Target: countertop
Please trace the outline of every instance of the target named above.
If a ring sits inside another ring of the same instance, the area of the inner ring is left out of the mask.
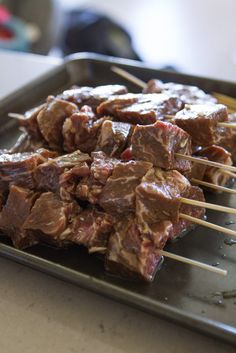
[[[72,353],[83,352],[110,353],[130,352],[141,353],[145,352],[176,353],[196,353],[201,352],[228,353],[235,352],[235,348],[215,339],[202,335],[114,301],[23,266],[0,257],[0,353],[7,353]],[[61,60],[31,55],[0,52],[1,96],[2,97],[58,64]]]

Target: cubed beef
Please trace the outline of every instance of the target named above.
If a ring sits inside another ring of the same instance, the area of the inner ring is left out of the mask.
[[[71,241],[75,243],[83,245],[88,248],[89,252],[99,252],[104,253],[107,247],[108,237],[113,229],[113,220],[112,216],[105,213],[94,208],[89,208],[84,210],[75,218],[71,227]]]
[[[79,149],[83,152],[91,153],[95,149],[99,132],[103,123],[105,118],[98,119],[93,112],[91,107],[87,106],[83,106],[79,112],[72,115],[66,119],[63,125],[62,134],[63,132],[64,149],[69,152],[72,152]]]
[[[151,168],[142,179],[141,183],[136,187],[136,215],[140,222],[153,223],[158,222],[161,220],[170,220],[173,222],[178,220],[179,214],[179,210],[181,205],[180,198],[187,196],[191,186],[188,180],[176,170],[168,171],[164,171],[159,168]]]
[[[20,127],[24,129],[32,138],[38,140],[42,140],[43,138],[40,130],[38,125],[37,118],[39,112],[45,108],[46,104],[43,104],[39,106],[27,112],[26,112],[24,116],[22,116],[22,119],[18,119]]]
[[[120,85],[105,85],[103,86],[98,86],[94,88],[92,87],[78,87],[67,90],[62,93],[59,98],[72,102],[80,108],[84,105],[89,105],[94,111],[98,105],[109,98],[110,96],[114,95],[118,95],[127,93],[127,87]]]
[[[37,120],[40,131],[44,138],[52,149],[61,150],[63,146],[63,142],[62,129],[65,119],[70,116],[77,111],[77,106],[74,104],[54,97],[50,98],[45,106],[39,113],[37,116]]]
[[[236,163],[236,129],[231,129],[231,136],[227,135],[220,140],[219,145],[223,147],[228,151],[231,153],[231,157],[234,163]],[[229,121],[233,123],[236,123],[236,113],[231,113],[233,114],[229,114]]]
[[[149,161],[155,166],[169,170],[170,169],[175,169],[184,172],[191,170],[191,162],[180,158],[176,157],[174,153],[178,153],[186,155],[191,155],[191,138],[184,130],[172,124],[160,121],[158,121],[154,124],[145,126],[137,125],[132,136],[131,142],[132,146],[132,155],[134,159]]]
[[[119,122],[115,122],[107,120],[105,120],[102,125],[99,136],[96,148],[97,151],[102,151],[106,153],[106,155],[113,157],[113,156],[118,157],[120,156],[128,142],[129,136],[133,130],[133,126],[131,124]]]
[[[192,162],[191,169],[189,172],[185,173],[183,173],[185,177],[191,181],[193,179],[203,180],[205,175],[205,172],[207,168],[207,166],[203,164],[201,164],[197,162]],[[208,159],[204,157],[200,157],[194,156],[197,160],[199,158],[203,159],[208,160]]]
[[[210,103],[214,104],[218,102],[217,101],[214,97],[210,95],[205,93],[204,91],[199,88],[195,86],[186,85],[174,83],[173,82],[163,83],[162,81],[155,79],[153,79],[148,81],[146,88],[144,89],[144,93],[164,93],[171,96],[178,96],[184,104],[201,104]]]
[[[97,109],[97,112],[102,115],[110,115],[121,121],[126,122],[133,124],[138,124],[145,125],[154,123],[155,121],[163,119],[165,114],[166,115],[174,114],[180,110],[183,106],[182,102],[176,97],[170,97],[164,94],[134,94],[130,93],[125,95],[111,97],[106,101],[99,105]]]
[[[9,153],[16,153],[31,152],[35,152],[39,149],[43,148],[47,149],[49,148],[45,140],[41,138],[42,139],[38,139],[30,135],[26,132],[22,134],[21,134],[14,145],[9,151]]]
[[[81,181],[77,186],[76,191],[76,195],[79,199],[83,200],[88,201],[92,204],[97,204],[100,195],[107,180],[111,175],[115,165],[118,163],[118,159],[107,157],[104,152],[93,152],[91,155],[93,161],[91,165],[90,172],[89,176],[82,179]]]
[[[72,171],[78,176],[83,177],[84,175],[84,168],[88,168],[86,163],[91,160],[88,154],[85,154],[77,150],[76,152],[58,157],[53,159],[51,159],[37,167],[34,172],[34,177],[37,189],[42,190],[55,192],[59,191],[60,183],[60,177],[63,173],[72,168],[76,167],[76,170]]]
[[[228,121],[228,115],[226,106],[219,104],[210,105],[204,104],[206,105],[186,105],[184,109],[176,114],[174,121],[179,127],[188,132],[192,139],[193,144],[201,146],[209,146],[218,143],[225,135],[230,136],[231,134],[230,129],[223,127],[219,126],[218,123]]]
[[[115,231],[109,238],[108,247],[105,264],[107,270],[112,273],[119,276],[124,277],[141,279],[145,281],[151,282],[154,277],[161,259],[161,258],[154,243],[147,237],[142,236],[137,226],[136,220],[134,216],[129,216],[116,223],[115,227]]]
[[[6,204],[4,205],[0,214],[0,228],[3,233],[11,237],[13,243],[15,247],[20,248],[24,248],[29,247],[37,243],[37,240],[31,232],[22,228],[25,221],[29,215],[32,207],[39,194],[27,189],[12,185],[8,196]]]
[[[135,207],[135,189],[140,182],[142,178],[147,172],[148,170],[152,168],[152,164],[147,162],[141,161],[130,161],[126,162],[120,162],[115,165],[112,174],[108,179],[103,189],[99,198],[99,205],[104,208],[106,212],[111,213],[128,214],[126,213],[130,211],[134,211]]]
[[[33,176],[33,172],[36,167],[40,164],[44,162],[50,157],[55,155],[54,152],[51,152],[44,149],[41,149],[35,152],[14,153],[10,154],[8,153],[4,153],[0,154],[0,175],[1,181],[9,183],[13,183],[19,186],[26,187],[32,189],[35,185]]]
[[[78,204],[74,202],[63,202],[59,197],[59,196],[51,192],[47,192],[42,194],[36,201],[23,225],[23,229],[32,231],[36,238],[40,240],[44,241],[60,246],[66,243],[71,242],[70,237],[71,233],[69,227],[73,220],[77,216],[80,211]]]
[[[231,154],[225,149],[224,148],[219,146],[214,145],[201,150],[196,154],[201,157],[205,157],[209,160],[227,165],[232,165],[233,163],[231,158]],[[221,169],[208,166],[207,167],[204,176],[204,180],[213,184],[223,186],[227,184],[231,177],[223,172]],[[213,191],[212,188],[211,191]]]
[[[173,223],[172,228],[172,229],[169,234],[169,240],[173,240],[173,239],[181,236],[182,235],[195,227],[195,224],[187,220],[180,218],[178,221]],[[205,209],[201,207],[196,207],[192,205],[186,204],[181,204],[180,208],[180,212],[196,218],[203,219],[205,215]],[[191,186],[189,189],[188,194],[186,198],[205,202],[205,200],[203,192],[200,188],[195,186]]]

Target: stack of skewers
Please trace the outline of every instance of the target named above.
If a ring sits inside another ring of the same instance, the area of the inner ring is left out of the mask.
[[[39,243],[47,243],[60,247],[76,244],[85,246],[90,253],[100,253],[104,258],[106,270],[118,275],[152,281],[163,255],[224,275],[227,271],[164,251],[167,242],[186,233],[198,224],[235,237],[236,231],[207,222],[205,212],[206,208],[228,213],[236,214],[236,209],[207,203],[201,186],[213,192],[227,192],[235,195],[236,191],[228,187],[229,181],[236,176],[236,169],[233,165],[234,151],[234,127],[225,105],[217,103],[216,99],[195,87],[163,83],[154,79],[147,84],[137,80],[145,92],[138,94],[128,93],[125,86],[113,85],[90,87],[74,87],[55,97],[50,95],[44,104],[22,115],[15,113],[8,114],[18,120],[22,134],[11,150],[2,150],[0,154],[0,230],[12,240],[14,246],[23,249]],[[130,78],[128,74],[115,67],[116,72]],[[225,145],[232,146],[230,150],[224,149]]]

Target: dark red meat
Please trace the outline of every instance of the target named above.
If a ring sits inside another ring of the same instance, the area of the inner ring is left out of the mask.
[[[33,174],[34,169],[40,164],[44,162],[49,158],[56,155],[54,154],[56,153],[48,151],[44,149],[41,149],[35,152],[15,153],[10,154],[8,153],[4,153],[0,154],[0,174],[1,182],[13,183],[19,186],[26,187],[31,189],[35,187],[34,179]]]
[[[42,194],[36,201],[23,225],[23,229],[32,231],[36,238],[40,240],[48,242],[58,246],[64,245],[66,243],[71,242],[70,237],[70,231],[69,227],[73,220],[77,216],[80,211],[78,204],[71,202],[63,202],[59,197],[59,196],[51,192],[47,192]]]
[[[217,101],[214,97],[210,95],[205,93],[204,91],[199,88],[195,86],[186,85],[174,83],[173,82],[163,83],[162,81],[155,79],[153,79],[148,81],[147,86],[144,90],[144,93],[164,93],[172,97],[173,96],[178,96],[184,104],[201,104],[210,103],[214,104],[218,102]]]
[[[182,102],[176,97],[170,97],[164,94],[134,94],[130,93],[125,95],[117,96],[112,97],[98,106],[97,111],[100,115],[110,115],[116,118],[117,120],[134,124],[139,124],[144,125],[151,124],[158,120],[162,120],[164,117],[164,115],[174,114],[180,110],[183,106]]]
[[[115,232],[109,237],[108,248],[106,255],[106,259],[105,266],[108,271],[120,276],[141,279],[149,282],[153,280],[159,263],[160,263],[161,257],[158,253],[157,249],[152,240],[142,235],[138,229],[136,220],[134,216],[131,215],[123,219],[116,223],[115,228]]]
[[[67,90],[62,93],[59,97],[59,98],[75,103],[80,109],[83,105],[87,105],[91,107],[92,107],[94,111],[98,105],[102,102],[106,100],[111,96],[114,95],[123,94],[127,93],[127,89],[125,86],[119,85],[106,85],[102,86],[99,86],[94,88],[92,87],[78,87]]]
[[[197,154],[199,157],[205,157],[209,160],[227,165],[231,165],[233,164],[230,153],[222,147],[214,145],[209,147],[201,149]],[[226,185],[229,180],[230,180],[231,176],[227,175],[228,174],[223,173],[221,169],[207,166],[207,167],[204,174],[204,180],[213,184],[222,186]]]
[[[74,168],[69,175],[73,178],[76,175],[81,178],[88,172],[88,168],[87,164],[91,160],[88,154],[85,154],[77,150],[76,152],[51,159],[37,167],[34,172],[34,177],[37,189],[42,190],[55,192],[59,191],[60,185],[60,177],[62,178],[61,180],[62,186],[66,179],[68,183],[68,174],[63,178],[62,174],[73,168]]]
[[[40,131],[42,135],[52,149],[61,150],[63,146],[63,142],[62,129],[65,119],[70,116],[77,111],[77,106],[74,104],[57,98],[51,97],[47,103],[37,116],[37,120]]]
[[[230,137],[231,133],[229,128],[222,127],[217,124],[220,122],[228,122],[228,115],[226,106],[219,104],[206,104],[204,105],[186,105],[184,109],[176,114],[174,121],[179,127],[188,132],[192,139],[193,144],[200,146],[209,146],[217,143],[226,136]]]
[[[105,120],[102,125],[99,136],[96,148],[97,151],[102,151],[106,153],[106,155],[113,157],[119,157],[121,153],[125,148],[128,142],[129,137],[133,130],[133,126],[131,124],[119,122],[115,122],[107,120]]]
[[[76,191],[76,195],[79,199],[88,201],[92,204],[97,204],[100,195],[107,180],[111,175],[115,165],[118,163],[118,159],[107,157],[104,153],[100,151],[101,152],[94,152],[91,154],[93,161],[91,165],[90,172],[89,176],[82,179],[81,182],[77,186]]]
[[[180,198],[188,195],[191,186],[188,180],[176,170],[168,171],[164,171],[159,168],[151,168],[142,179],[141,183],[136,187],[136,213],[140,223],[154,223],[163,220],[170,220],[173,222],[178,220],[179,214],[179,210],[181,205]]]
[[[191,140],[189,135],[185,131],[174,125],[166,122],[157,121],[155,124],[145,126],[137,125],[132,136],[131,142],[132,146],[132,155],[134,159],[149,161],[155,166],[169,170],[170,169],[175,169],[184,172],[191,170],[191,163],[183,159],[175,157],[175,153],[180,153],[186,155],[191,155]]]
[[[88,208],[80,213],[75,219],[71,227],[71,241],[80,245],[84,245],[88,248],[89,252],[99,252],[103,253],[106,251],[108,238],[113,229],[113,220],[112,216],[105,213],[94,208]]]
[[[140,182],[142,178],[147,172],[148,170],[152,168],[152,164],[147,162],[141,161],[131,161],[127,162],[118,162],[114,167],[112,174],[108,179],[105,185],[102,190],[101,194],[99,198],[99,204],[106,212],[113,213],[126,214],[130,211],[134,211],[135,207],[135,190],[137,186]]]
[[[64,149],[69,152],[72,152],[79,149],[83,152],[91,153],[95,149],[98,137],[99,132],[101,128],[102,124],[106,118],[98,119],[93,112],[91,107],[87,106],[83,106],[79,112],[72,115],[66,119],[63,125],[62,134],[63,132]]]
[[[10,189],[9,195],[6,203],[2,209],[0,216],[0,230],[5,234],[11,237],[13,243],[15,247],[20,248],[24,248],[29,247],[37,243],[37,239],[35,237],[30,231],[23,229],[23,225],[25,221],[29,215],[32,207],[39,194],[27,189],[12,185]]]

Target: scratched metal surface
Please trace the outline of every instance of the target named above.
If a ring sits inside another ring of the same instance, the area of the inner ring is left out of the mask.
[[[0,254],[13,260],[71,282],[117,300],[144,310],[224,340],[236,345],[236,297],[224,298],[221,292],[236,290],[236,245],[227,245],[229,237],[215,231],[201,227],[198,227],[182,239],[168,245],[166,250],[210,264],[219,264],[220,267],[228,270],[228,277],[222,277],[169,259],[165,260],[153,283],[149,284],[128,281],[117,278],[105,273],[101,259],[87,254],[86,250],[75,246],[66,250],[60,250],[44,246],[38,246],[26,251],[21,251],[13,248],[6,238],[0,237]],[[38,104],[50,94],[58,92],[72,84],[87,85],[93,85],[119,83],[128,83],[118,77],[109,70],[111,63],[121,66],[144,80],[155,77],[159,78],[165,81],[172,81],[197,85],[209,92],[214,91],[221,92],[236,97],[236,84],[156,70],[136,62],[90,54],[82,54],[75,56],[69,57],[66,63],[25,87],[9,96],[0,102],[0,148],[12,146],[19,133],[13,121],[9,120],[7,116],[7,112],[23,112]],[[207,211],[208,221],[236,230],[236,217],[213,211]],[[208,201],[232,207],[236,207],[236,196],[206,194]],[[136,86],[128,85],[131,91],[138,91]]]

